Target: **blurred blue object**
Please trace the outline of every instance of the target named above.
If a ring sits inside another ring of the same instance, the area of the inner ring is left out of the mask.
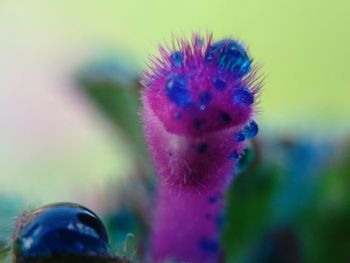
[[[15,247],[14,252],[17,258],[28,258],[47,257],[53,255],[97,255],[99,256],[108,255],[109,251],[109,246],[107,232],[101,220],[93,212],[86,208],[72,203],[57,203],[40,208],[22,216],[17,224],[19,228],[16,232],[14,241]]]
[[[331,154],[332,154],[330,145],[318,143],[312,143],[305,141],[293,141],[285,144],[285,156],[284,171],[280,188],[276,194],[275,199],[272,205],[273,214],[277,223],[288,223],[294,220],[307,209],[316,196],[320,182],[322,172],[329,162]]]

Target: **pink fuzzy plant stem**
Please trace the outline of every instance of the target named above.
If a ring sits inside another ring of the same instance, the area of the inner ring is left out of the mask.
[[[240,42],[228,39],[213,43],[210,35],[205,41],[195,33],[192,41],[180,40],[174,43],[171,51],[160,47],[161,58],[154,58],[150,70],[144,73],[143,83],[143,118],[146,137],[157,173],[158,183],[157,202],[151,235],[151,252],[152,262],[163,262],[167,260],[191,263],[218,263],[221,252],[220,239],[220,228],[224,219],[225,192],[233,177],[235,167],[243,151],[246,139],[254,137],[258,131],[258,127],[252,119],[254,112],[255,98],[261,84],[256,81],[256,70],[252,70],[252,62],[249,58],[246,50]]]

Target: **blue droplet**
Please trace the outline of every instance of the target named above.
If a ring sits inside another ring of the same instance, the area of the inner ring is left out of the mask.
[[[214,43],[207,51],[205,55],[205,61],[207,62],[211,62],[213,61],[216,56],[217,58],[220,48],[220,46],[218,42],[216,43]]]
[[[207,151],[208,147],[208,144],[206,143],[202,143],[202,145],[201,143],[197,149],[198,153],[203,154]]]
[[[186,78],[177,74],[172,74],[168,79],[166,85],[166,94],[171,101],[175,103],[178,107],[183,108],[187,108],[191,107],[192,103],[192,100],[188,90],[188,82]]]
[[[219,252],[219,243],[217,240],[205,237],[204,237],[199,240],[199,245],[200,249],[208,253],[209,254],[213,255],[217,255]]]
[[[243,131],[244,136],[248,139],[254,138],[258,133],[259,129],[257,123],[254,121],[252,121],[246,125]]]
[[[224,91],[226,88],[226,80],[222,78],[218,77],[220,78],[217,78],[213,79],[213,84],[216,89],[220,91]]]
[[[100,219],[92,212],[88,209],[75,204],[67,203],[60,203],[41,208],[36,210],[32,213],[33,218],[21,228],[15,241],[18,246],[18,250],[16,252],[18,257],[44,257],[52,254],[69,255],[106,255],[108,252],[108,238],[106,230]]]
[[[224,71],[228,71],[234,75],[235,77],[240,78],[246,75],[251,69],[251,62],[244,47],[236,41],[227,39],[216,42],[212,45],[208,50],[205,56],[205,60],[208,62],[212,62],[215,59],[217,59],[217,63],[220,68]]]
[[[220,66],[226,70],[228,70],[232,73],[233,73],[235,77],[242,77],[247,74],[250,70],[250,67],[251,63],[247,55],[245,50],[241,45],[234,41],[230,41],[224,48],[223,52],[219,55]]]
[[[208,201],[210,204],[214,204],[217,203],[218,199],[219,201],[219,198],[215,196],[210,196],[212,197],[209,197]]]
[[[244,61],[241,65],[239,69],[234,69],[240,73],[237,73],[238,76],[239,74],[239,77],[242,77],[249,73],[251,69],[251,61],[249,60],[245,60],[247,61]]]
[[[176,51],[171,54],[171,58],[174,66],[177,67],[181,67],[183,64],[184,56],[182,52],[180,51]]]
[[[218,58],[221,52],[223,52],[224,46],[228,44],[226,43],[232,40],[222,40],[217,42],[216,42],[211,45],[208,49],[205,55],[205,61],[208,62],[212,62],[215,58],[219,59]]]
[[[238,152],[236,151],[234,151],[234,152],[230,154],[229,159],[233,161],[234,161],[238,160],[240,156]]]
[[[233,101],[234,103],[243,104],[248,106],[254,103],[254,96],[250,89],[246,88],[237,88],[239,89],[234,89],[233,94]]]
[[[212,97],[210,93],[211,92],[205,91],[203,92],[199,95],[200,107],[201,110],[204,110],[206,107],[211,101]]]
[[[235,137],[235,139],[237,142],[241,142],[245,140],[245,137],[243,133],[237,133]]]

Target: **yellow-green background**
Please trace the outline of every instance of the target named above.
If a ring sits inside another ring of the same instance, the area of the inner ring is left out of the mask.
[[[90,183],[95,181],[102,185],[109,178],[127,173],[130,165],[122,142],[111,143],[111,135],[108,126],[102,121],[97,119],[95,113],[77,97],[69,80],[70,75],[86,58],[102,50],[117,50],[127,53],[142,67],[149,54],[154,53],[157,45],[170,40],[172,34],[189,36],[192,31],[213,32],[216,39],[229,36],[237,37],[245,42],[256,61],[262,65],[266,84],[261,97],[259,120],[263,133],[302,134],[326,137],[349,133],[350,107],[348,102],[350,93],[350,1],[344,0],[324,1],[296,0],[198,1],[182,0],[176,1],[90,0],[24,1],[0,0],[0,192],[17,192],[38,202],[68,199],[67,194],[74,188],[89,189]]]

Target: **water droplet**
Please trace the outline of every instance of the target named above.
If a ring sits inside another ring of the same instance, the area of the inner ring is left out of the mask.
[[[235,161],[239,159],[240,157],[239,153],[236,151],[234,151],[234,152],[230,154],[229,159],[233,161]]]
[[[177,67],[181,67],[183,64],[184,57],[182,52],[180,51],[176,51],[171,54],[171,58],[174,66]]]
[[[30,215],[30,220],[26,220],[24,225],[19,230],[18,235],[15,240],[15,243],[18,244],[17,257],[41,257],[48,256],[52,254],[71,255],[108,255],[108,238],[106,230],[100,219],[91,211],[79,205],[68,203],[58,203],[35,210]]]
[[[208,144],[206,143],[202,143],[202,145],[201,143],[197,149],[198,153],[202,154],[206,152],[208,148]]]
[[[237,133],[235,137],[235,139],[237,142],[241,142],[245,140],[245,137],[243,133]]]
[[[259,129],[257,124],[256,122],[252,120],[251,122],[246,125],[243,131],[244,136],[248,139],[254,138],[258,133]]]
[[[233,102],[236,103],[243,104],[248,106],[254,103],[254,96],[252,92],[247,88],[237,88],[239,89],[234,89],[233,94]]]
[[[241,63],[240,68],[234,70],[238,71],[237,72],[236,74],[240,77],[244,76],[250,72],[251,68],[251,61],[249,60],[247,60]]]
[[[213,255],[217,255],[219,252],[219,242],[216,240],[210,238],[204,237],[199,240],[199,245],[200,249],[208,253],[209,254]]]
[[[215,196],[210,196],[212,197],[209,197],[208,201],[210,204],[214,204],[218,202],[219,200],[219,198]]]
[[[251,67],[251,62],[244,47],[238,42],[230,39],[226,39],[217,42],[212,45],[208,50],[205,56],[205,60],[208,62],[212,62],[216,57],[218,65],[222,71],[230,71],[235,77],[240,78],[246,75],[250,71]]]
[[[224,91],[226,88],[226,80],[223,78],[219,78],[221,77],[213,79],[213,84],[216,89],[220,91]]]
[[[192,100],[188,90],[188,82],[186,78],[177,74],[172,74],[168,79],[166,85],[166,94],[171,101],[175,103],[178,107],[183,108],[187,108],[191,107],[192,103]]]
[[[212,98],[211,94],[209,93],[211,92],[205,91],[203,92],[199,95],[200,107],[201,111],[202,109],[203,111],[210,102]]]

